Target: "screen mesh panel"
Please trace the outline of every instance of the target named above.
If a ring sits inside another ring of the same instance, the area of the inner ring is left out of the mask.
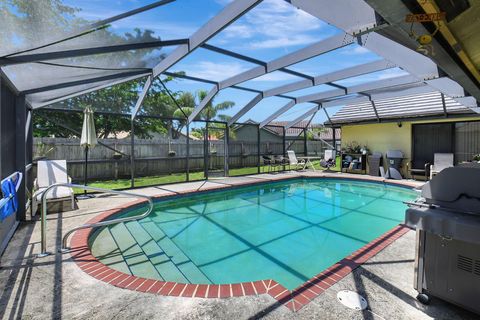
[[[258,124],[247,124],[241,124],[235,125],[230,128],[229,143],[229,176],[250,174],[254,174],[258,172]]]

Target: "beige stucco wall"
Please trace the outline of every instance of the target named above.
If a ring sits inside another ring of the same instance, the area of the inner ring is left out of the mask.
[[[478,117],[464,117],[466,118],[443,119],[423,121],[405,122],[401,122],[401,126],[394,122],[392,123],[378,123],[368,124],[348,125],[342,126],[341,139],[342,149],[349,143],[356,142],[361,146],[366,145],[371,152],[376,151],[381,152],[384,156],[388,150],[400,150],[404,153],[406,158],[404,163],[408,162],[411,158],[412,140],[412,124],[443,122],[453,122],[473,120],[478,120]]]

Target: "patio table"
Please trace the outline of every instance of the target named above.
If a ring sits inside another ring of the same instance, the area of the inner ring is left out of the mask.
[[[311,167],[313,171],[317,171],[316,170],[312,162],[312,160],[320,160],[323,158],[316,156],[304,156],[302,157],[296,157],[300,160],[305,160],[305,164],[303,169],[305,170],[307,167]]]

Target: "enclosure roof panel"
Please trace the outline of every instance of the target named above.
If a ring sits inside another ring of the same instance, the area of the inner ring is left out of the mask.
[[[478,102],[459,85],[442,72],[428,54],[423,55],[393,38],[395,28],[380,18],[371,4],[377,1],[347,0],[333,3],[328,0],[234,0],[195,1],[191,0],[85,1],[64,0],[48,2],[20,0],[2,5],[0,12],[0,73],[17,94],[25,94],[27,103],[37,108],[127,81],[147,77],[149,81],[139,82],[136,103],[129,109],[132,119],[142,112],[142,106],[156,78],[180,71],[186,81],[202,82],[210,86],[208,95],[196,103],[186,122],[193,122],[215,98],[232,89],[247,91],[256,95],[237,106],[229,124],[255,115],[266,118],[261,123],[262,127],[279,118],[288,120],[287,128],[310,118],[315,120],[321,110],[347,102],[358,104],[406,95],[439,92],[458,104],[480,114]],[[363,106],[356,116],[363,119],[397,116],[398,110],[388,105],[378,110]],[[422,100],[424,113],[437,114],[437,105]],[[447,100],[452,112],[461,112],[452,105]],[[270,115],[264,114],[266,101]],[[284,99],[277,104],[272,97]]]
[[[455,114],[464,114],[468,115],[475,114],[468,108],[453,100],[453,99],[438,92],[433,92],[425,94],[421,94],[385,99],[375,100],[373,104],[369,101],[363,103],[347,104],[332,116],[330,124],[345,124],[369,121],[377,121],[399,119],[397,120],[435,116],[439,116],[443,117]]]

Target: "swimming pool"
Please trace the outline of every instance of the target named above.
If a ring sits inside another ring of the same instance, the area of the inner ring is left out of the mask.
[[[226,284],[268,279],[274,279],[288,289],[292,290],[320,272],[363,246],[403,221],[405,208],[403,201],[415,200],[417,194],[410,189],[386,184],[342,179],[296,179],[186,196],[180,196],[156,203],[154,212],[146,219],[105,227],[92,234],[89,241],[92,254],[110,268],[140,277],[182,283],[209,284]],[[139,212],[131,211],[125,214],[135,214]]]

